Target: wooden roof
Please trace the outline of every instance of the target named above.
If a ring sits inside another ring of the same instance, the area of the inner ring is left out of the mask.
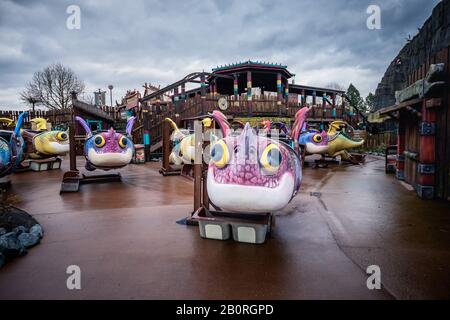
[[[106,112],[97,107],[97,106],[93,105],[74,99],[73,101],[72,99],[72,104],[73,108],[84,113],[96,118],[109,122],[114,122],[114,119]]]
[[[305,95],[309,96],[313,96],[313,92],[316,92],[316,96],[319,97],[323,96],[324,93],[329,94],[336,93],[334,94],[338,94],[342,95],[346,92],[342,90],[333,89],[329,88],[325,88],[309,86],[293,84],[289,84],[289,92],[292,93],[302,94],[303,90],[305,91]]]
[[[282,64],[258,61],[248,60],[244,62],[238,62],[221,66],[216,66],[218,67],[212,69],[214,74],[221,73],[230,73],[242,71],[247,70],[254,70],[277,71],[281,71],[288,79],[295,75],[291,73],[287,70],[287,66]]]

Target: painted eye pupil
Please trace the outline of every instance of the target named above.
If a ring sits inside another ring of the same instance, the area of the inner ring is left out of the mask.
[[[210,155],[211,153],[211,159],[218,168],[222,168],[228,164],[229,160],[229,153],[227,145],[222,141],[217,142],[219,143],[214,144],[214,145],[211,150]]]
[[[265,173],[270,175],[274,174],[278,171],[281,164],[282,159],[282,155],[279,148],[275,145],[273,144],[269,144],[264,150],[260,158],[260,164]]]
[[[280,165],[281,161],[281,155],[278,149],[271,149],[268,153],[267,157],[268,159],[268,163],[273,167],[277,167]]]
[[[217,144],[213,147],[213,148],[211,152],[211,156],[214,161],[218,161],[222,158],[223,154],[223,149],[221,145]]]
[[[96,137],[94,141],[96,145],[101,145],[102,143],[102,138],[100,137]]]
[[[123,137],[121,137],[119,141],[119,145],[121,148],[125,148],[127,146],[128,140],[127,138]]]
[[[63,133],[60,135],[60,137],[62,140],[66,140],[67,138],[67,134]]]

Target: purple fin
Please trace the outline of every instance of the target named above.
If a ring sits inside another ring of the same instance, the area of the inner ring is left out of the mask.
[[[129,136],[131,136],[132,129],[134,125],[136,117],[132,116],[134,117],[130,117],[128,120],[126,128],[126,134]]]
[[[75,117],[76,119],[81,125],[84,129],[88,136],[89,138],[92,134],[91,130],[90,128],[86,121],[82,118],[78,116]]]

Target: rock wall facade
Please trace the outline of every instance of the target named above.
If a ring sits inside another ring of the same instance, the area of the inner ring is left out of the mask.
[[[375,110],[395,104],[395,91],[403,89],[407,84],[407,77],[416,70],[423,64],[427,62],[427,59],[443,49],[450,46],[450,0],[443,0],[434,8],[432,14],[426,21],[417,35],[402,48],[399,53],[393,60],[387,69],[375,92]]]

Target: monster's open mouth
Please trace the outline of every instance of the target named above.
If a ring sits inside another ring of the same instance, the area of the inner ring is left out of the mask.
[[[219,207],[225,207],[229,211],[254,213],[271,212],[282,209],[290,200],[295,186],[294,178],[290,173],[286,173],[276,179],[271,182],[271,186],[264,186],[264,184],[252,183],[239,184],[237,179],[226,180],[215,177],[214,168],[210,167],[208,171],[207,187],[210,198],[214,200],[214,204]]]
[[[120,153],[97,153],[94,149],[90,149],[88,153],[88,157],[91,163],[96,166],[103,167],[118,167],[127,165],[131,160],[133,153],[131,149],[127,149],[126,152]]]

